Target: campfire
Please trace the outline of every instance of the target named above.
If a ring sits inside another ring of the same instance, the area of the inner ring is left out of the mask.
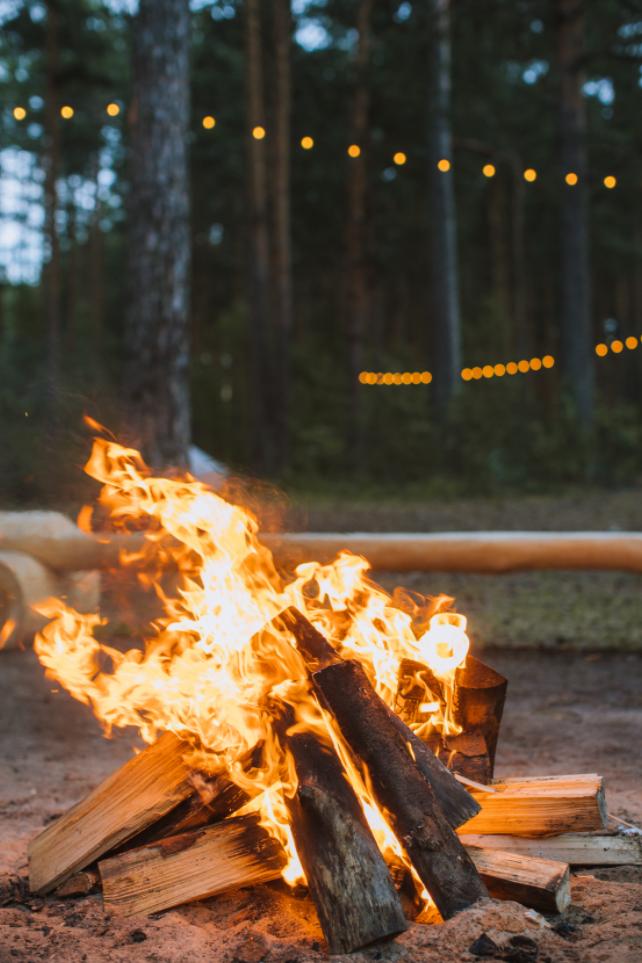
[[[254,515],[191,478],[154,478],[136,451],[98,437],[85,470],[102,485],[98,508],[112,531],[144,534],[141,548],[122,557],[157,594],[164,611],[151,625],[143,647],[124,652],[106,643],[108,628],[99,614],[78,612],[56,598],[40,609],[50,620],[35,640],[36,653],[50,677],[91,708],[108,733],[115,727],[135,727],[148,746],[33,840],[29,851],[31,889],[37,894],[82,892],[98,882],[106,908],[125,915],[156,912],[238,887],[280,879],[289,886],[307,885],[331,953],[348,952],[404,931],[408,918],[430,923],[449,918],[487,896],[517,900],[544,912],[561,912],[569,903],[569,864],[542,856],[527,841],[560,835],[560,851],[591,849],[589,833],[605,826],[603,780],[594,775],[492,780],[507,680],[469,653],[465,616],[453,611],[450,597],[424,598],[397,590],[392,597],[368,578],[368,561],[344,551],[330,564],[303,563],[291,575],[280,570],[260,538]]]

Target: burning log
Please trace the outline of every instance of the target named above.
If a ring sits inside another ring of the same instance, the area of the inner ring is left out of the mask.
[[[392,721],[392,713],[375,692],[360,664],[354,661],[342,661],[324,637],[295,609],[291,608],[283,615],[284,622],[292,632],[309,669],[315,690],[334,717],[344,737],[354,753],[366,766],[377,801],[388,815],[393,829],[444,918],[449,918],[486,894],[475,867],[447,821],[430,783],[419,769],[412,755],[412,736],[404,725]],[[463,788],[449,775],[452,780],[455,804]],[[444,812],[450,812],[446,802]]]
[[[544,913],[555,914],[563,912],[570,904],[570,881],[568,864],[539,857],[473,846],[467,848],[492,898],[507,900],[514,900]]]
[[[261,827],[253,815],[224,820],[212,826],[160,840],[111,857],[99,863],[105,908],[123,916],[152,913],[188,902],[212,896],[229,889],[277,879],[285,863],[285,855],[280,845]]]
[[[367,824],[358,800],[334,751],[323,745],[312,732],[285,736],[285,743],[294,760],[298,781],[296,793],[288,803],[292,833],[330,953],[347,953],[403,931],[407,925],[399,898],[392,882],[389,871]]]
[[[642,865],[642,835],[615,833],[570,833],[542,838],[535,838],[499,835],[464,834],[459,837],[466,846],[482,847],[486,850],[494,849],[503,850],[529,857],[540,857],[567,863],[572,866],[597,866]]]
[[[154,744],[130,760],[66,813],[37,836],[29,845],[29,866],[31,891],[40,894],[50,892],[76,871],[84,868],[98,858],[126,841],[162,817],[193,791],[189,771],[183,761],[182,754],[187,748],[172,733],[166,733]]]
[[[505,834],[517,836],[539,836],[573,832],[588,832],[605,828],[607,818],[603,779],[595,773],[544,777],[511,778],[495,783],[485,792],[475,789],[471,790],[481,805],[481,812],[459,830],[464,834]]]

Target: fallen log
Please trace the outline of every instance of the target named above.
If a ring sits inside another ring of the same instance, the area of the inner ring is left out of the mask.
[[[473,846],[467,846],[467,850],[471,856],[491,897],[503,900],[514,900],[544,913],[555,914],[563,912],[571,902],[569,868],[567,863],[544,858]]]
[[[334,954],[350,952],[403,931],[407,926],[399,897],[392,882],[389,871],[366,821],[358,800],[334,751],[323,745],[314,734],[306,732],[284,737],[284,742],[293,758],[298,779],[295,795],[288,802],[291,827],[297,850],[330,952]]]
[[[597,866],[642,865],[642,834],[603,833],[567,833],[556,836],[538,838],[501,835],[464,834],[459,837],[466,846],[482,846],[485,850],[494,849],[507,851],[529,857],[540,857],[567,863],[571,866]]]
[[[580,774],[542,777],[509,778],[493,783],[487,793],[472,787],[471,792],[481,805],[481,811],[458,831],[462,834],[502,834],[533,837],[573,832],[587,832],[604,829],[607,818],[603,778],[595,774]]]
[[[289,608],[282,618],[293,635],[310,671],[315,691],[334,717],[344,738],[357,757],[365,764],[377,801],[387,815],[394,832],[407,853],[421,880],[426,885],[442,916],[447,919],[485,895],[485,889],[472,862],[446,819],[447,805],[443,810],[430,783],[418,768],[412,755],[410,732],[399,720],[393,724],[391,712],[374,690],[360,664],[351,660],[341,661],[335,651],[317,630],[296,609]],[[452,775],[447,775],[457,787],[456,799],[462,789]]]
[[[205,898],[233,888],[264,882],[278,878],[285,863],[285,855],[279,843],[262,828],[254,816],[244,816],[225,820],[214,825],[164,839],[113,856],[99,862],[105,908],[121,916],[153,913],[188,902]]]
[[[135,756],[31,841],[28,852],[30,885],[32,891],[41,894],[51,891],[76,871],[83,869],[102,855],[123,843],[162,817],[193,791],[189,770],[183,762],[183,751],[188,749],[172,733],[165,733],[156,743]]]

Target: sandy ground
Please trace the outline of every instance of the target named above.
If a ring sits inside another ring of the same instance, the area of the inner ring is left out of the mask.
[[[52,688],[31,653],[10,652],[0,655],[0,904],[0,963],[16,960],[177,963],[206,959],[212,963],[300,963],[325,959],[324,943],[309,899],[290,895],[280,883],[239,891],[151,917],[118,920],[103,912],[99,895],[63,900],[6,896],[9,880],[26,874],[26,847],[29,839],[129,756],[134,739],[128,732],[106,741],[88,709]],[[599,771],[606,775],[610,813],[631,821],[642,821],[640,778],[642,715],[639,684],[642,657],[637,655],[486,652],[486,659],[511,679],[498,759],[498,775]],[[642,958],[642,869],[622,867],[574,876],[572,905],[562,918],[544,918],[513,903],[485,902],[441,926],[412,926],[393,943],[351,956],[354,961],[465,961],[484,958],[526,963],[556,961],[583,963],[638,963]]]

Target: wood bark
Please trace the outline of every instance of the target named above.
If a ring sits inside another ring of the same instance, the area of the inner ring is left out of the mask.
[[[153,913],[188,902],[212,896],[229,889],[277,879],[285,862],[283,849],[257,822],[256,817],[246,816],[225,820],[212,826],[168,838],[114,856],[99,863],[105,908],[121,916]]]
[[[461,357],[461,344],[456,209],[452,171],[444,173],[436,167],[440,159],[453,160],[451,123],[451,81],[450,0],[431,0],[430,6],[429,29],[430,33],[428,131],[428,175],[430,210],[429,227],[431,275],[431,310],[435,364],[434,397],[442,411],[446,410],[460,383]]]
[[[54,411],[60,380],[61,352],[61,267],[60,241],[57,223],[58,203],[58,180],[60,172],[60,145],[59,86],[60,56],[59,41],[60,19],[59,0],[46,0],[45,54],[46,84],[45,94],[44,215],[44,227],[46,250],[43,272],[47,339],[47,377],[51,415]]]
[[[584,79],[584,30],[585,0],[556,0],[555,11],[556,39],[556,61],[559,85],[558,112],[561,170],[560,184],[561,238],[561,341],[563,369],[569,394],[574,404],[576,414],[582,426],[587,430],[592,426],[594,403],[594,371],[593,366],[589,248],[588,199],[588,172],[586,142],[586,111],[583,91]],[[567,172],[574,172],[580,178],[574,187],[567,186],[562,179]]]
[[[448,918],[485,895],[485,890],[473,865],[441,810],[431,785],[416,765],[403,728],[392,723],[390,710],[376,694],[358,662],[339,660],[331,646],[296,610],[289,609],[285,617],[311,673],[311,678],[317,694],[334,717],[344,738],[354,753],[365,765],[377,800],[389,819],[395,833],[444,918]]]
[[[354,90],[351,111],[351,143],[358,146],[362,153],[357,157],[348,159],[348,184],[346,250],[347,296],[346,302],[347,316],[346,326],[350,356],[350,386],[351,412],[348,443],[356,466],[363,457],[363,415],[362,394],[358,376],[364,365],[364,342],[367,334],[370,305],[369,300],[368,265],[368,206],[367,157],[370,92],[368,73],[372,42],[371,27],[374,0],[358,0],[356,26],[358,36],[354,66]]]
[[[554,836],[534,838],[503,835],[464,834],[459,837],[466,846],[478,846],[486,849],[497,849],[532,857],[540,857],[567,863],[572,866],[595,866],[642,865],[642,836],[630,834],[598,832],[596,833],[566,833]]]
[[[141,0],[134,22],[132,105],[129,114],[130,133],[129,252],[130,295],[126,322],[128,419],[133,437],[152,466],[186,465],[190,434],[189,357],[189,287],[190,249],[187,144],[189,113],[189,49],[190,21],[189,0]]]
[[[287,466],[289,446],[290,361],[293,314],[290,187],[291,113],[291,19],[290,0],[275,0],[273,7],[274,51],[274,231],[276,361],[277,369],[276,385],[277,391],[276,432],[278,467],[281,471]]]
[[[505,834],[517,836],[540,836],[574,832],[589,832],[604,829],[607,819],[603,780],[600,776],[593,774],[541,777],[510,778],[494,783],[486,793],[475,789],[470,790],[481,806],[481,812],[458,830],[462,834]]]
[[[402,932],[406,927],[405,917],[388,869],[365,819],[360,804],[334,751],[321,743],[313,733],[301,733],[285,737],[284,742],[294,761],[298,780],[296,792],[288,804],[292,833],[330,953],[347,953]]]
[[[252,382],[253,432],[254,457],[258,468],[269,472],[275,469],[274,395],[273,358],[271,335],[270,293],[271,289],[266,147],[265,140],[253,138],[252,132],[258,125],[266,129],[266,116],[263,85],[263,62],[260,0],[245,0],[246,99],[248,174],[248,217],[249,239],[248,262],[249,290],[250,340],[253,375]]]
[[[29,845],[29,875],[31,891],[41,894],[49,892],[78,870],[84,869],[101,856],[123,843],[163,816],[191,792],[193,787],[182,757],[183,743],[170,733],[166,733],[154,744],[130,760],[61,817],[41,832]]]

